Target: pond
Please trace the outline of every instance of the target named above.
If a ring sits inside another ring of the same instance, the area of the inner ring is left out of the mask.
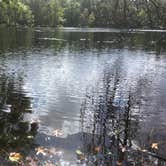
[[[123,30],[112,29],[64,28],[60,29],[48,28],[0,28],[0,142],[0,163],[3,165],[53,165],[64,166],[85,165],[89,166],[98,165],[102,166],[119,165],[166,165],[166,72],[166,33],[161,31]],[[10,156],[13,152],[21,154],[21,158],[14,162]]]

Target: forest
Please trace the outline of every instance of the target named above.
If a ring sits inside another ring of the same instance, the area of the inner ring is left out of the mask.
[[[147,28],[145,27],[165,29],[166,25],[166,0],[115,0],[55,0],[0,0],[0,24],[10,26],[46,26],[57,27],[61,26],[70,27],[104,27],[123,28]]]

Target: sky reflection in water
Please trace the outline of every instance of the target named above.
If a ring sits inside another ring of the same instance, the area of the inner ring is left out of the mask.
[[[34,143],[41,146],[54,147],[65,153],[60,158],[74,164],[76,160],[75,151],[78,148],[85,152],[89,165],[96,163],[103,165],[111,164],[115,165],[117,161],[121,161],[120,146],[119,140],[123,140],[121,144],[126,147],[131,148],[135,145],[149,149],[152,142],[159,142],[159,149],[156,154],[164,156],[165,143],[166,111],[166,89],[165,85],[166,81],[166,63],[165,48],[161,46],[161,42],[158,38],[164,35],[148,34],[130,34],[113,32],[101,33],[86,32],[54,31],[45,31],[21,30],[19,32],[8,29],[9,33],[13,34],[12,39],[6,39],[4,33],[2,37],[3,30],[1,30],[0,63],[0,107],[1,111],[0,116],[3,125],[1,135],[9,133],[19,127],[21,121],[25,121],[29,123],[33,121],[39,121],[39,128],[35,135]],[[132,156],[129,152],[123,159],[124,164],[132,164],[139,155]],[[102,148],[94,162],[92,149],[98,146]],[[64,133],[58,138],[52,136],[52,132],[56,129]],[[32,145],[28,141],[29,149],[29,153],[33,153]],[[16,122],[6,117],[15,117],[19,120]],[[119,139],[115,133],[119,130],[123,130],[119,135]],[[62,40],[49,40],[49,38],[64,39]],[[108,156],[108,150],[114,155]],[[19,33],[23,34],[20,39],[18,37]],[[147,36],[150,38],[146,44]],[[5,129],[10,125],[10,130]],[[41,39],[47,37],[48,40]],[[49,136],[49,140],[45,141]]]

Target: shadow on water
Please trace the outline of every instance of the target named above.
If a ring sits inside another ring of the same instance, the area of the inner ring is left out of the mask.
[[[4,165],[9,164],[10,166],[10,162],[8,162],[9,153],[12,152],[21,152],[27,155],[33,146],[33,138],[36,134],[37,130],[37,124],[28,122],[24,120],[24,114],[26,113],[30,113],[31,111],[31,103],[30,98],[26,97],[26,93],[22,91],[22,80],[21,76],[16,78],[11,76],[1,75],[0,78],[1,82],[0,83],[0,96],[1,94],[0,101],[0,150],[0,163]]]
[[[117,99],[118,88],[120,80],[119,71],[118,71],[120,67],[115,67],[116,63],[112,72],[105,72],[103,82],[103,91],[101,95],[96,97],[95,93],[92,95],[87,97],[86,101],[83,103],[81,111],[82,125],[83,136],[83,144],[82,151],[84,152],[87,159],[86,162],[87,165],[109,165],[127,165],[159,165],[164,166],[166,161],[165,153],[163,148],[155,150],[151,147],[151,143],[156,139],[152,137],[150,141],[149,135],[147,135],[148,139],[142,139],[142,135],[147,133],[139,133],[140,125],[140,117],[133,114],[136,110],[140,113],[140,99],[137,91],[132,92],[131,88],[127,93],[126,91],[125,98],[122,93]],[[158,131],[159,142],[166,140],[162,136],[162,131],[160,134]],[[87,119],[93,127],[90,131],[87,125]],[[92,134],[90,138],[87,134],[88,132]],[[139,91],[141,86],[139,84],[138,91]]]

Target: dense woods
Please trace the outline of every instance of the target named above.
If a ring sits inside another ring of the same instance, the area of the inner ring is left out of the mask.
[[[89,27],[131,27],[145,27],[162,28],[166,27],[166,0],[115,0],[56,0],[0,0],[0,24],[11,25],[22,25],[58,26],[66,26]]]

